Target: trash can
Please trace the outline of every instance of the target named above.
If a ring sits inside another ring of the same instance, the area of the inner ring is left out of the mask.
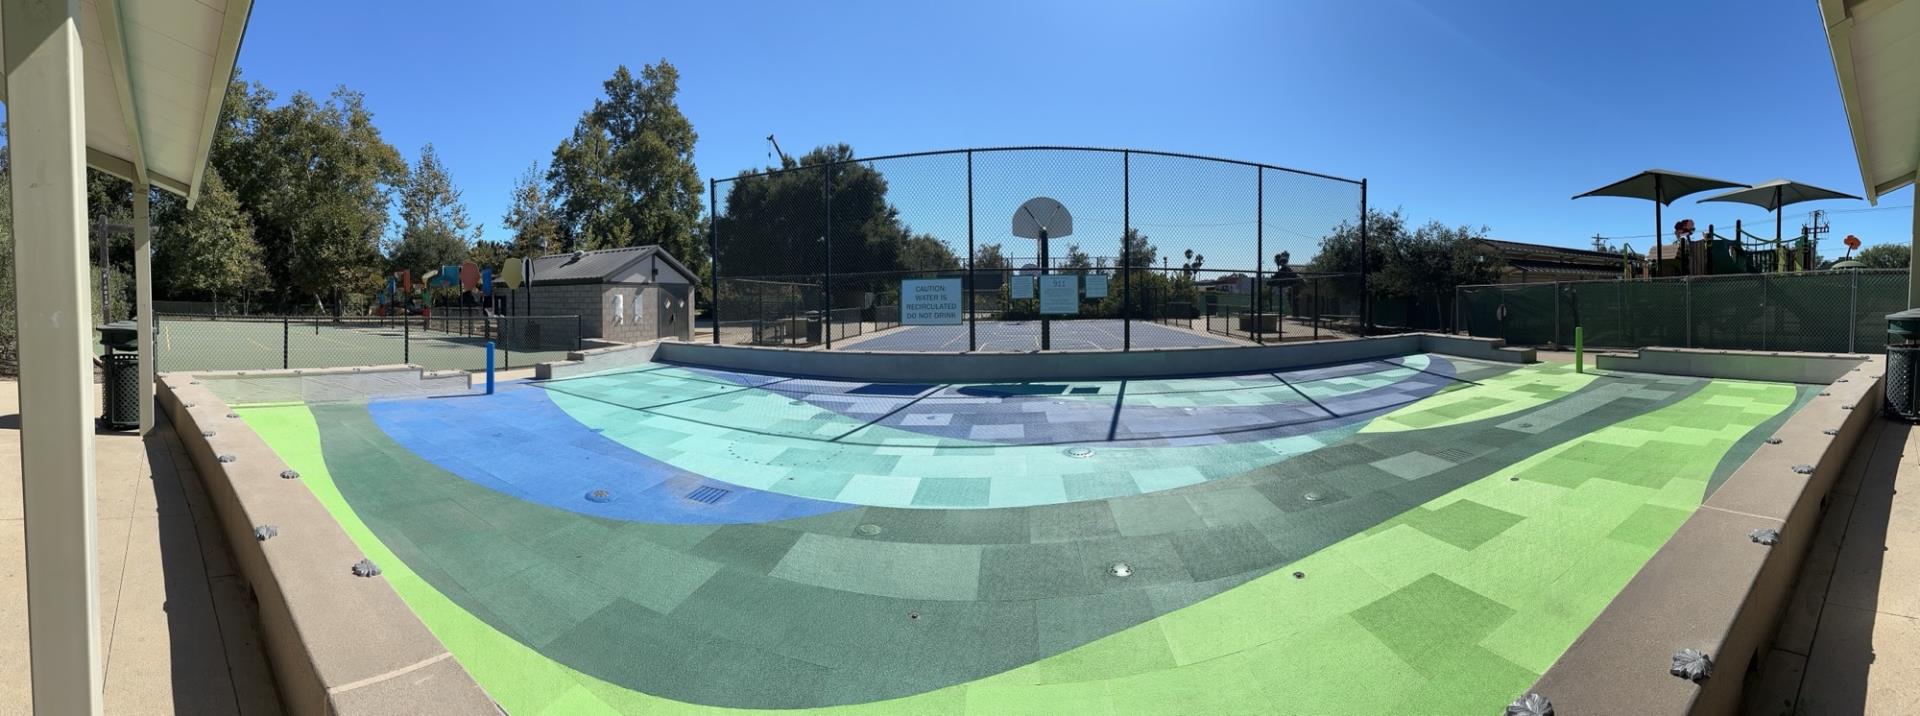
[[[140,405],[137,324],[131,321],[119,321],[95,327],[100,334],[104,352],[102,358],[104,374],[102,424],[109,429],[121,430],[138,428]]]
[[[1891,417],[1913,422],[1920,422],[1920,309],[1911,309],[1888,315],[1887,355],[1884,391],[1884,413]]]

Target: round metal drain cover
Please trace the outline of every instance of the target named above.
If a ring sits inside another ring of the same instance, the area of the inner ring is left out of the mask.
[[[1302,579],[1306,576],[1304,572],[1300,571],[1297,571],[1292,573],[1295,579]]]
[[[860,535],[872,536],[880,534],[883,530],[881,526],[869,523],[860,525],[855,529]]]
[[[603,489],[597,489],[587,493],[586,500],[597,503],[608,503],[614,500],[614,496],[610,491]]]
[[[1303,498],[1307,501],[1320,501],[1324,499],[1323,493],[1312,491],[1304,493]]]
[[[907,616],[909,620],[919,620],[921,615],[917,612],[909,612]]]
[[[1124,578],[1130,576],[1133,572],[1132,568],[1124,562],[1112,564],[1108,571],[1112,576]]]
[[[1065,450],[1064,453],[1070,457],[1079,458],[1089,458],[1095,453],[1091,448],[1083,447],[1073,447]]]

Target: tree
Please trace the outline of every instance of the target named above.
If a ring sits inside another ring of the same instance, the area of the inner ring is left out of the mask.
[[[236,76],[225,98],[209,162],[224,179],[251,220],[271,284],[285,301],[322,299],[346,292],[370,293],[381,283],[380,241],[388,224],[390,191],[407,177],[407,168],[398,151],[383,140],[361,94],[340,86],[323,101],[297,91],[285,104],[273,106],[274,94],[257,83],[250,86]]]
[[[697,272],[703,271],[708,259],[699,235],[703,186],[692,159],[697,135],[677,106],[678,72],[664,60],[644,67],[637,78],[623,65],[603,85],[605,94],[580,118],[571,135],[556,148],[547,176],[560,236],[570,248],[589,249],[656,244]]]
[[[1149,241],[1149,237],[1140,233],[1137,228],[1127,228],[1123,234],[1122,241],[1121,265],[1125,267],[1140,268],[1153,268],[1158,259],[1156,247]]]
[[[536,161],[516,180],[512,193],[512,202],[502,220],[502,224],[513,233],[508,250],[514,257],[535,257],[560,252],[563,248],[559,220],[550,199],[548,187],[539,170],[539,165]]]
[[[185,200],[164,194],[154,202],[154,266],[156,290],[173,297],[195,296],[217,301],[259,291],[268,271],[261,261],[262,250],[254,238],[252,221],[217,170],[208,170],[196,205],[188,209]]]
[[[1002,245],[997,242],[990,242],[976,246],[973,264],[974,268],[979,269],[1005,270],[1013,268],[1010,260],[1004,255]]]
[[[1476,230],[1464,226],[1450,227],[1433,220],[1410,233],[1401,210],[1389,213],[1373,210],[1369,212],[1365,267],[1361,263],[1358,225],[1352,222],[1343,222],[1321,241],[1319,252],[1311,263],[1311,270],[1322,273],[1369,273],[1368,286],[1378,294],[1401,297],[1428,296],[1450,292],[1455,286],[1496,282],[1499,277],[1499,264],[1479,259],[1485,255],[1475,250],[1475,240],[1489,232],[1484,226]]]
[[[423,147],[419,159],[399,189],[401,227],[399,238],[388,246],[390,270],[411,270],[416,277],[442,266],[459,264],[468,258],[472,241],[480,237],[481,229],[471,226],[459,193],[430,143]]]
[[[509,244],[503,242],[484,240],[478,240],[473,245],[467,258],[479,266],[493,268],[496,276],[509,258],[520,258],[513,254]]]
[[[833,271],[837,274],[869,274],[952,270],[960,267],[960,260],[943,240],[929,234],[917,234],[901,220],[898,209],[887,201],[888,184],[881,172],[869,165],[853,161],[852,147],[841,144],[816,148],[797,160],[783,159],[783,169],[757,173],[745,171],[727,184],[726,212],[715,221],[723,270],[727,276],[809,276],[824,271],[827,249],[823,242],[831,231]]]
[[[1082,249],[1078,243],[1072,243],[1067,246],[1066,258],[1061,267],[1067,269],[1094,269],[1094,263],[1089,255]]]
[[[1860,251],[1854,258],[1868,268],[1908,268],[1911,260],[1911,248],[1908,244],[1888,243],[1871,246]]]

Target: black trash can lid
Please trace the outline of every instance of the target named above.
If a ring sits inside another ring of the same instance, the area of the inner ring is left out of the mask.
[[[1890,314],[1886,317],[1889,324],[1889,334],[1893,335],[1908,336],[1920,335],[1920,307]]]

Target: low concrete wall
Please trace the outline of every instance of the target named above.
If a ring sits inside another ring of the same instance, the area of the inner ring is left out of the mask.
[[[280,688],[282,704],[293,714],[499,713],[495,704],[381,577],[362,578],[350,571],[363,554],[303,482],[281,476],[290,467],[211,390],[212,381],[179,371],[159,377],[157,392],[205,486],[240,569],[256,599],[264,644]],[[353,373],[401,380],[410,372],[415,383],[453,385],[451,376],[434,379],[409,366],[365,368]],[[247,378],[317,379],[349,373],[342,371],[248,371]],[[275,525],[279,534],[262,542],[252,532],[259,525]],[[208,374],[209,379],[238,374]]]
[[[1610,352],[1597,354],[1595,364],[1600,369],[1703,377],[1825,385],[1842,376],[1868,357],[1864,355],[1668,348],[1654,347],[1631,352]]]
[[[843,350],[831,351],[690,343],[660,343],[654,360],[756,373],[879,382],[984,382],[1026,380],[1079,380],[1135,378],[1175,375],[1248,373],[1434,352],[1476,359],[1516,363],[1533,362],[1534,350],[1506,348],[1500,340],[1419,333],[1262,346],[1112,351],[1055,351],[1028,353],[979,353],[953,354]]]
[[[535,365],[535,379],[540,380],[563,378],[600,371],[645,364],[652,362],[660,345],[677,342],[671,339],[634,344],[623,344],[572,352],[568,354],[567,360],[545,362]]]
[[[1826,389],[1773,433],[1779,443],[1762,445],[1667,542],[1531,689],[1550,699],[1558,713],[1727,714],[1739,708],[1745,674],[1775,630],[1800,565],[1814,537],[1822,504],[1870,421],[1876,419],[1883,384],[1884,358],[1855,356]],[[1714,676],[1698,684],[1667,674],[1673,653],[1687,647],[1712,657]],[[1782,369],[1774,362],[1739,359],[1712,364],[1741,376]],[[1780,541],[1769,548],[1751,541],[1750,531],[1764,528],[1780,530]],[[1689,360],[1666,363],[1690,371],[1706,368]],[[1831,366],[1827,358],[1815,356],[1815,366]],[[1797,471],[1795,466],[1811,466],[1810,475]]]

